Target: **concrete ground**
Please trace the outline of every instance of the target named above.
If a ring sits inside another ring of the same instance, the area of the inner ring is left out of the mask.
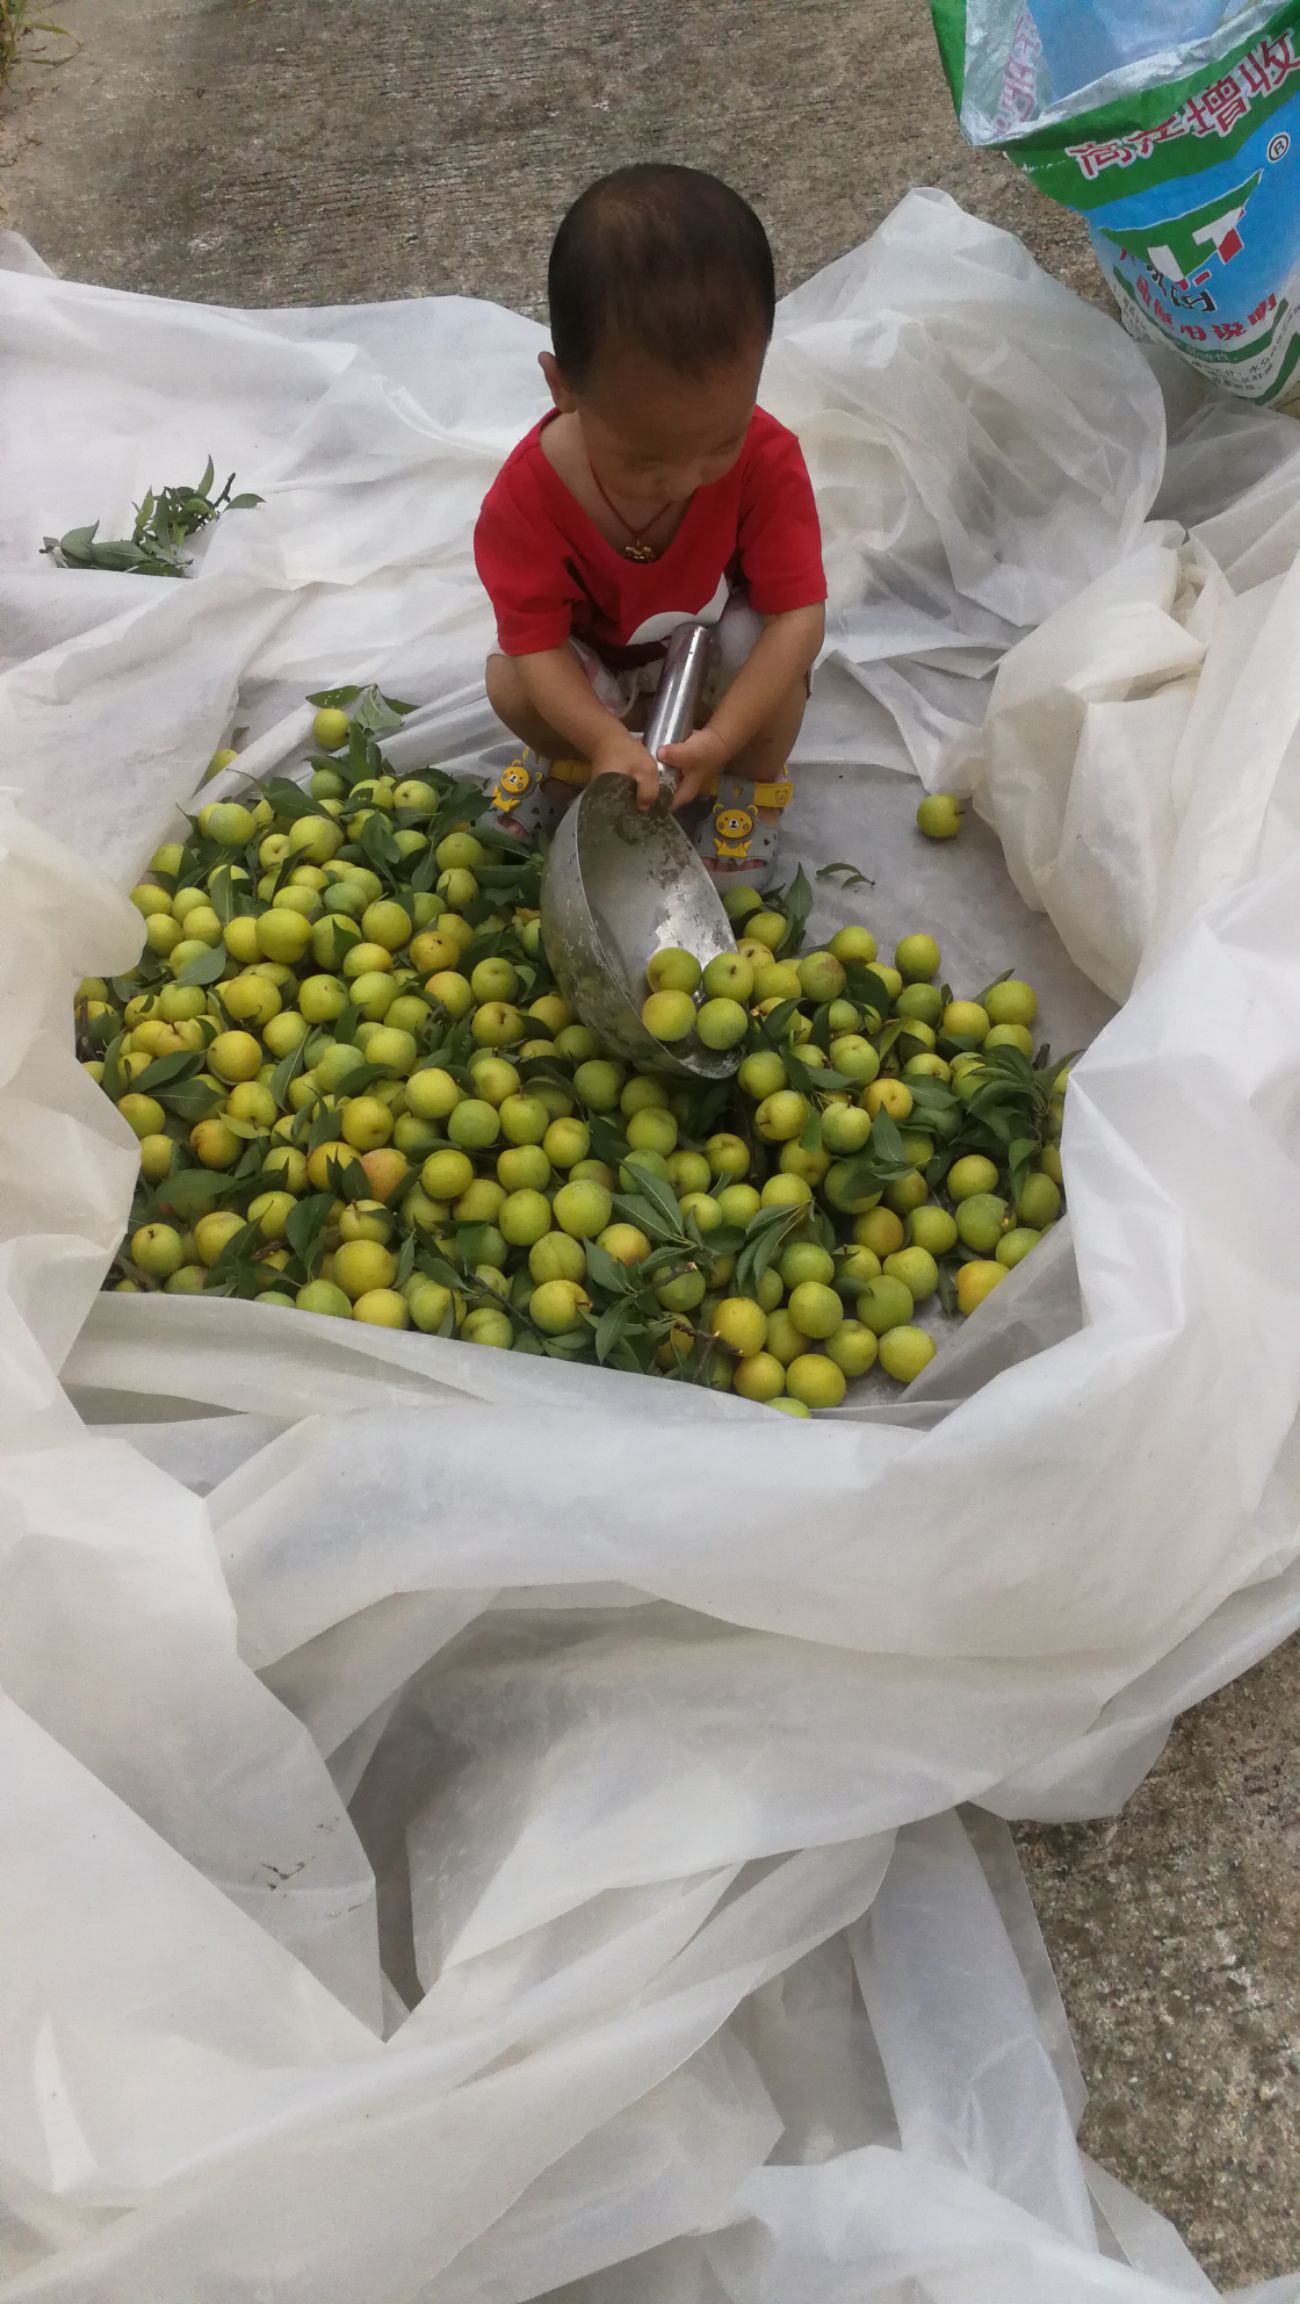
[[[1024,237],[1037,258],[1085,294],[1099,293],[1082,232],[999,162],[975,157],[957,136],[922,0],[283,0],[61,0],[49,12],[81,43],[61,69],[24,71],[0,102],[0,219],[21,227],[55,270],[117,286],[231,304],[339,302],[461,290],[537,312],[549,231],[566,202],[589,177],[631,156],[662,156],[709,165],[738,184],[766,216],[787,287],[868,234],[910,184],[935,184]],[[1021,1849],[1093,2095],[1083,2139],[1097,2157],[1173,2218],[1208,2271],[1226,2287],[1300,2266],[1300,1765],[1294,1732],[1297,1649],[1292,1645],[1183,1722],[1159,1765],[1116,1823],[1019,1834]]]

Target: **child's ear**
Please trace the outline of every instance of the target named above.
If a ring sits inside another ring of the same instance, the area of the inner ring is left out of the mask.
[[[538,360],[550,392],[555,409],[561,413],[572,413],[577,405],[576,398],[565,381],[552,351],[548,349],[539,353]]]

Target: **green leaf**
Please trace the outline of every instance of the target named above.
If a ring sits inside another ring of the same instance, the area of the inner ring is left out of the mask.
[[[340,1117],[338,1109],[328,1108],[319,1102],[309,1108],[308,1152],[313,1152],[329,1141],[336,1141]]]
[[[307,696],[306,701],[317,707],[346,707],[362,694],[361,688],[355,684],[317,692]]]
[[[1031,1171],[1040,1149],[1038,1140],[1022,1136],[1011,1143],[1008,1150],[1008,1163],[1010,1195],[1013,1201],[1017,1198],[1027,1175]]]
[[[623,1131],[608,1114],[588,1113],[592,1157],[618,1169],[629,1157],[629,1148]]]
[[[375,811],[368,816],[361,828],[360,845],[367,860],[377,871],[389,873],[400,857],[394,835],[381,812]]]
[[[789,952],[797,952],[803,941],[804,933],[812,907],[813,893],[802,863],[781,899],[781,907],[786,919],[785,933],[776,948],[779,959]]]
[[[858,1087],[858,1083],[839,1073],[829,1066],[813,1067],[804,1062],[792,1040],[782,1051],[790,1086],[809,1097],[829,1095],[840,1089]]]
[[[105,1094],[116,1103],[127,1090],[127,1083],[121,1067],[121,1058],[124,1053],[128,1034],[120,1029],[109,1042],[104,1052],[101,1084]]]
[[[421,1272],[453,1291],[463,1292],[465,1276],[444,1257],[433,1250],[417,1245],[416,1261]]]
[[[1039,1109],[1033,1094],[1027,1096],[1012,1086],[989,1084],[977,1091],[967,1106],[968,1116],[987,1126],[1009,1122],[1012,1126],[1012,1133],[1025,1132],[1032,1124]]]
[[[285,778],[273,776],[263,780],[258,788],[262,797],[266,798],[277,816],[292,820],[321,815],[319,804],[299,785]]]
[[[882,1020],[891,1011],[892,999],[888,987],[870,966],[860,961],[850,961],[846,967],[846,996],[861,1007],[871,1010]]]
[[[285,1235],[289,1245],[300,1259],[310,1276],[314,1278],[319,1265],[326,1227],[334,1196],[328,1191],[313,1194],[298,1201],[286,1220]]]
[[[327,1162],[327,1176],[335,1197],[349,1201],[373,1199],[373,1191],[368,1178],[358,1159],[352,1158],[345,1162],[335,1157]]]
[[[625,1298],[616,1302],[603,1312],[595,1326],[594,1344],[597,1359],[602,1365],[621,1341],[633,1315],[633,1305]]]
[[[634,1320],[628,1326],[621,1340],[610,1356],[610,1364],[627,1372],[646,1374],[653,1373],[656,1353],[661,1339],[650,1325]]]
[[[1008,1149],[1021,1127],[1021,1115],[1002,1108],[992,1107],[977,1115],[982,1125],[1000,1147]]]
[[[882,1109],[873,1117],[870,1144],[870,1151],[874,1161],[882,1162],[905,1173],[907,1167],[901,1135],[896,1123],[886,1110]]]
[[[677,1200],[670,1185],[640,1160],[632,1153],[624,1165],[636,1181],[637,1196],[645,1200],[655,1212],[659,1223],[675,1237],[683,1238],[681,1214]]]
[[[685,1245],[679,1219],[675,1218],[671,1226],[667,1226],[657,1210],[649,1201],[636,1195],[616,1193],[614,1197],[615,1207],[623,1218],[645,1232],[652,1241],[669,1241],[674,1255]],[[648,1270],[649,1259],[638,1268],[643,1274]]]
[[[376,1080],[394,1077],[394,1066],[364,1062],[345,1075],[339,1092],[343,1102],[365,1092]]]
[[[825,864],[817,869],[814,877],[819,881],[839,881],[844,888],[860,885],[874,886],[874,882],[852,863],[840,860]]]
[[[476,826],[474,835],[483,847],[509,858],[520,858],[520,870],[536,868],[536,852],[521,842],[517,834],[510,833],[493,824],[483,823]],[[461,787],[472,790],[480,803],[485,795],[483,786]]]
[[[246,1223],[231,1238],[222,1249],[211,1269],[218,1277],[229,1275],[234,1265],[248,1262],[250,1251],[262,1245],[259,1227],[253,1223]]]
[[[235,1258],[229,1269],[229,1286],[223,1291],[243,1300],[254,1301],[262,1291],[264,1283],[262,1274],[257,1260]]]
[[[731,1080],[725,1079],[688,1092],[692,1095],[690,1134],[693,1139],[701,1143],[713,1132],[718,1121],[729,1111],[735,1087]]]
[[[743,1245],[737,1258],[735,1281],[737,1292],[743,1295],[752,1294],[773,1260],[785,1236],[803,1217],[804,1209],[779,1207],[760,1210],[746,1228]]]
[[[190,1078],[203,1069],[204,1059],[201,1051],[170,1054],[154,1059],[137,1078],[133,1085],[137,1092],[149,1094],[168,1084]]]
[[[383,772],[382,754],[372,735],[361,720],[354,717],[350,724],[346,747],[346,756],[349,763],[358,773],[358,780],[363,777],[372,779]]]
[[[421,853],[409,875],[408,884],[415,893],[432,891],[439,873],[433,842]]]
[[[306,1041],[294,1048],[275,1065],[269,1085],[271,1093],[278,1107],[283,1109],[286,1105],[289,1086],[304,1066],[306,1055]]]
[[[208,986],[216,983],[222,976],[229,962],[229,955],[222,944],[206,949],[186,963],[174,979],[181,986]]]
[[[657,1245],[648,1256],[634,1268],[634,1279],[637,1292],[642,1298],[652,1291],[651,1285],[667,1275],[681,1273],[688,1260],[694,1259],[695,1251],[689,1242],[675,1240]],[[652,1307],[657,1315],[661,1310],[656,1301]]]
[[[812,1028],[809,1038],[809,1044],[818,1048],[823,1054],[828,1056],[831,1036],[830,1023],[830,1002],[824,1002],[817,1009],[813,1019]]]
[[[768,1044],[775,1047],[782,1045],[794,1015],[798,1012],[799,1004],[796,999],[788,999],[779,1003],[777,1007],[759,1020],[761,1033]]]
[[[208,1117],[222,1101],[222,1092],[210,1087],[198,1078],[177,1082],[159,1092],[158,1101],[175,1117],[192,1123]]]
[[[417,1162],[408,1167],[405,1173],[389,1191],[384,1204],[395,1214],[401,1209],[406,1199],[420,1184],[420,1163]]]
[[[224,926],[233,918],[258,911],[260,906],[248,883],[237,881],[228,868],[219,868],[210,875],[207,885],[207,894],[212,907]]]
[[[586,1255],[587,1279],[609,1294],[625,1295],[635,1287],[634,1279],[626,1267],[595,1240],[587,1242]]]
[[[361,1011],[357,1005],[349,1001],[345,1005],[331,1027],[333,1040],[348,1045],[354,1045],[357,1031],[362,1020]]]
[[[397,1291],[402,1289],[414,1270],[416,1247],[416,1240],[413,1233],[407,1233],[399,1249],[396,1268],[392,1285]]]
[[[824,1208],[816,1207],[813,1211],[807,1228],[812,1238],[820,1245],[832,1251],[836,1245],[836,1236],[829,1216]]]
[[[843,1198],[851,1201],[864,1194],[879,1193],[884,1185],[904,1170],[877,1167],[869,1149],[859,1155],[847,1158],[843,1166]]]
[[[240,1188],[233,1187],[228,1175],[199,1167],[178,1170],[161,1181],[157,1189],[158,1206],[164,1215],[177,1218],[184,1227],[219,1206],[228,1207],[241,1196]],[[255,1187],[247,1192],[248,1199],[257,1196]]]
[[[950,1318],[955,1317],[958,1311],[953,1267],[949,1262],[943,1261],[938,1264],[938,1295],[943,1312]]]
[[[724,1224],[703,1235],[704,1244],[712,1254],[719,1257],[738,1253],[745,1239],[745,1229],[737,1224],[728,1225]]]
[[[912,1094],[914,1113],[928,1122],[962,1110],[961,1101],[946,1083],[928,1075],[908,1076],[904,1083]]]
[[[377,687],[372,685],[365,690],[354,715],[354,723],[373,734],[387,733],[400,725],[401,716],[383,697]]]
[[[89,1020],[80,1027],[79,1038],[86,1043],[91,1055],[102,1059],[105,1051],[119,1033],[121,1019],[110,1013]]]
[[[530,1087],[539,1080],[550,1082],[561,1087],[571,1094],[576,1096],[572,1075],[564,1070],[558,1060],[547,1057],[527,1058],[521,1069],[526,1086]],[[547,1037],[544,1030],[536,1037]],[[530,1019],[530,1024],[541,1020]]]
[[[1036,1084],[1033,1064],[1020,1049],[1010,1046],[999,1046],[991,1050],[981,1048],[981,1058],[986,1071],[1005,1075],[1026,1088],[1031,1088]]]
[[[828,1095],[847,1090],[857,1096],[863,1087],[861,1080],[842,1073],[829,1065],[812,1070],[813,1093]]]
[[[94,545],[98,532],[99,522],[95,521],[86,526],[68,531],[60,541],[59,548],[69,554],[81,551],[88,551]],[[54,540],[46,539],[46,550],[54,547]]]

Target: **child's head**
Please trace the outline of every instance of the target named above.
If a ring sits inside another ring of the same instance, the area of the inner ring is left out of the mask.
[[[563,219],[552,248],[548,279],[553,352],[541,358],[557,407],[578,414],[588,456],[603,485],[625,498],[675,500],[722,476],[739,455],[754,405],[775,306],[773,260],[764,227],[746,201],[713,175],[683,167],[643,163],[622,169],[588,187]]]

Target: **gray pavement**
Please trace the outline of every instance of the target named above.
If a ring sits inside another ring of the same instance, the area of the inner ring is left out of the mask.
[[[584,180],[628,157],[671,157],[717,168],[756,201],[771,228],[785,287],[867,235],[911,184],[933,183],[1024,237],[1038,259],[1085,294],[1100,296],[1083,234],[999,162],[975,157],[957,136],[922,0],[62,0],[49,10],[82,44],[63,68],[23,73],[0,103],[0,220],[18,225],[57,271],[122,287],[230,304],[343,302],[459,290],[535,312],[554,218]],[[1017,1835],[1092,2094],[1083,2140],[1097,2157],[1173,2218],[1210,2274],[1227,2286],[1300,2266],[1300,1766],[1294,1727],[1298,1652],[1294,1644],[1182,1722],[1161,1762],[1117,1822]]]

